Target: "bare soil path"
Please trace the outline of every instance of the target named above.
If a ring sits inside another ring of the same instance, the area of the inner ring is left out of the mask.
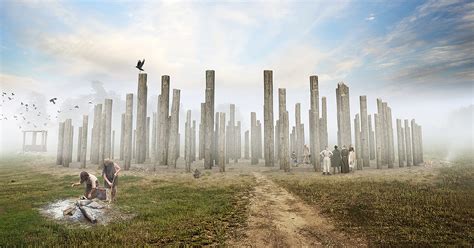
[[[260,172],[254,172],[257,184],[253,193],[250,204],[248,226],[243,235],[239,240],[231,241],[228,245],[239,247],[344,247],[366,247],[365,241],[353,237],[349,237],[338,231],[330,221],[320,215],[318,210],[309,206],[275,183]]]

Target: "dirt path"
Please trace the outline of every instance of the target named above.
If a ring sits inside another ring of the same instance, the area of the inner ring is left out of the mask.
[[[259,172],[254,172],[257,183],[251,200],[248,226],[244,233],[244,237],[237,241],[232,242],[228,245],[242,247],[324,247],[328,246],[335,247],[345,247],[366,246],[362,240],[350,239],[337,231],[329,221],[320,215],[316,209],[310,207],[284,189],[275,184],[275,183]]]

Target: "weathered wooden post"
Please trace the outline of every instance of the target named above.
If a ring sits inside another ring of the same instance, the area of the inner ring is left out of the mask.
[[[400,119],[396,119],[397,135],[398,154],[398,157],[399,167],[404,167],[404,160],[403,155],[404,157],[403,145],[402,145],[403,143],[401,121]]]
[[[96,104],[94,108],[94,118],[92,131],[91,150],[91,163],[96,164],[98,164],[99,160],[99,156],[100,136],[101,125],[102,115],[102,104]]]
[[[363,166],[363,162],[361,156],[361,152],[362,148],[361,141],[360,120],[360,118],[359,114],[356,114],[354,121],[354,125],[355,143],[356,161],[358,170],[362,170]]]
[[[150,156],[154,165],[156,163],[156,159],[157,145],[156,147],[157,139],[156,135],[157,133],[157,113],[155,112],[153,112],[152,117],[152,124],[151,129],[152,127],[151,133],[152,131],[151,140],[151,152]],[[158,110],[159,112],[159,109]]]
[[[381,169],[382,167],[382,144],[383,144],[381,127],[381,119],[378,114],[374,114],[375,131],[376,145],[376,165],[377,169]],[[377,103],[379,102],[377,98]]]
[[[282,88],[278,88],[279,96],[279,122],[280,128],[279,126],[280,132],[279,137],[280,141],[279,143],[280,149],[279,153],[280,157],[279,162],[280,160],[280,168],[286,171],[289,170],[289,166],[288,137],[289,130],[288,115],[286,108],[286,89]]]
[[[275,150],[274,148],[275,154],[275,160],[279,161],[279,157],[280,145],[279,146],[280,138],[280,123],[278,119],[275,122]],[[279,116],[278,117],[279,119]]]
[[[319,124],[319,89],[318,76],[314,75],[310,77],[310,108],[309,112],[310,126],[310,144],[311,162],[315,171],[321,171],[321,168],[319,156],[320,151]]]
[[[81,168],[86,168],[87,148],[88,127],[88,115],[83,115],[83,120],[81,142]]]
[[[225,172],[225,151],[226,143],[225,136],[226,138],[225,129],[225,113],[220,113],[219,135],[218,148],[219,146],[218,157],[218,163],[220,170],[220,172]]]
[[[160,99],[160,110],[158,115],[159,121],[159,125],[160,129],[157,135],[158,157],[161,165],[166,165],[168,162],[169,136],[169,121],[168,123],[169,115],[169,104],[170,82],[170,77],[167,75],[163,75],[161,79],[162,79]]]
[[[226,163],[228,163],[230,158],[231,159],[236,160],[236,156],[235,131],[235,104],[230,104],[230,113],[228,127],[226,131],[227,135],[226,144],[227,150],[226,159]]]
[[[121,125],[120,142],[120,151],[119,158],[122,162],[124,159],[124,147],[125,123],[125,115],[124,112],[121,116]]]
[[[150,159],[150,127],[150,117],[146,117],[146,126],[145,145],[146,143],[145,148],[146,159]]]
[[[387,107],[388,122],[389,140],[389,150],[390,148],[389,155],[390,156],[389,159],[390,163],[389,164],[389,168],[393,168],[393,164],[395,160],[394,138],[393,121],[392,117],[391,108],[390,107]]]
[[[270,70],[265,70],[264,73],[264,151],[265,167],[273,167],[274,165],[274,131],[273,106],[273,72]]]
[[[147,73],[139,73],[138,83],[137,98],[137,110],[136,133],[136,163],[140,164],[144,163],[146,158],[146,129],[147,107]]]
[[[191,140],[192,135],[191,132],[191,110],[188,110],[186,114],[185,131],[185,161],[186,169],[185,167],[186,172],[191,172],[191,161],[192,163],[191,154],[192,153],[191,150],[192,150],[191,146],[192,141]]]
[[[349,87],[342,82],[340,82],[336,90],[337,106],[338,133],[338,143],[340,147],[345,146],[347,147],[352,144],[351,137],[351,125],[349,93]]]
[[[196,122],[194,119],[193,121],[191,134],[192,136],[192,144],[191,148],[192,152],[191,151],[192,162],[196,161]]]
[[[406,159],[407,167],[411,167],[413,165],[412,146],[411,130],[409,124],[408,120],[405,119],[404,121],[405,131],[405,140],[406,148],[405,146],[406,152]]]
[[[378,163],[377,168],[380,168],[387,163],[386,158],[386,145],[385,116],[384,109],[382,99],[378,98],[377,99],[377,110],[378,124],[376,121],[376,125],[377,153],[379,153],[378,147],[380,144],[380,162],[378,158],[377,161],[378,159],[377,165]],[[377,128],[379,132],[377,135]]]
[[[111,149],[111,157],[109,158],[114,159],[115,157],[114,158],[115,152],[115,130],[112,130],[112,134]]]
[[[369,150],[370,154],[369,156],[370,160],[374,160],[375,158],[375,136],[372,125],[372,120],[371,115],[368,115],[368,119],[369,137]]]
[[[361,129],[360,138],[361,153],[357,157],[362,159],[363,167],[369,167],[370,165],[370,160],[369,139],[370,141],[369,134],[368,120],[367,105],[367,97],[365,96],[360,96],[360,125]]]
[[[199,126],[199,160],[204,159],[205,137],[205,120],[206,116],[205,111],[205,103],[201,103],[201,118]]]
[[[214,137],[213,139],[214,129],[213,131],[214,125],[214,103],[215,81],[215,72],[212,70],[206,70],[206,91],[205,112],[206,116],[205,121],[205,142],[204,165],[205,169],[211,169],[213,165],[213,157],[212,151],[213,143]]]
[[[235,163],[236,161],[237,163],[237,159],[241,159],[241,122],[239,121],[237,121],[236,134],[236,143],[237,147],[236,150],[237,154]]]
[[[248,159],[250,158],[249,153],[249,130],[246,130],[244,136],[245,136],[244,141],[244,159]]]
[[[302,163],[304,161],[303,160],[304,138],[302,133],[301,126],[301,104],[296,102],[295,107],[295,129],[296,133],[295,140],[296,143],[293,145],[295,145],[294,150],[295,148],[298,163]]]
[[[321,109],[322,115],[321,113],[320,131],[321,135],[320,136],[320,149],[324,149],[327,145],[328,147],[328,138],[327,119],[327,102],[326,97],[322,97],[321,100]]]
[[[253,165],[258,164],[258,150],[257,145],[258,147],[258,140],[257,142],[258,136],[257,123],[256,118],[256,114],[255,112],[251,112],[251,164]]]
[[[262,126],[260,120],[257,120],[257,133],[258,139],[257,137],[258,145],[258,158],[261,159],[263,158],[262,153],[263,149],[262,148]]]
[[[168,166],[173,167],[171,168],[176,168],[176,160],[179,155],[178,148],[179,138],[178,134],[179,130],[179,118],[180,96],[180,89],[173,89],[173,97],[171,113],[170,125],[169,136],[168,159]]]
[[[132,153],[134,146],[133,139],[133,94],[127,94],[126,97],[126,104],[124,134],[124,168],[125,170],[129,170],[131,165]]]
[[[104,154],[103,153],[104,158],[111,158],[112,143],[111,139],[112,131],[112,110],[113,100],[111,99],[105,99],[104,106],[104,112],[105,128],[104,133],[105,131],[105,138],[104,136],[105,141],[105,145]]]
[[[63,143],[62,164],[64,167],[69,167],[69,163],[71,162],[70,157],[71,151],[72,153],[71,145],[72,141],[71,136],[72,123],[71,125],[72,120],[70,119],[66,119],[64,123],[64,133],[63,137],[64,137]]]
[[[135,161],[136,163],[136,142],[137,144],[136,137],[136,129],[133,129],[133,133],[132,148],[132,157]]]
[[[72,163],[73,146],[74,142],[73,143],[74,131],[74,126],[72,125],[71,124],[70,133],[69,149],[68,154],[69,155],[68,162],[71,163]],[[66,166],[69,167],[69,166],[70,165]]]
[[[62,165],[63,163],[63,157],[64,149],[63,151],[64,145],[64,136],[65,122],[61,122],[59,123],[58,134],[58,143],[57,154],[56,165]]]
[[[78,139],[77,156],[77,162],[80,162],[81,157],[81,153],[82,145],[81,146],[82,138],[82,127],[78,127]]]

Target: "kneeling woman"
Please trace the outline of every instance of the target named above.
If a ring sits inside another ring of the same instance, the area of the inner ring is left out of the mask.
[[[97,193],[97,188],[99,183],[97,177],[83,170],[80,174],[80,180],[78,183],[74,183],[73,182],[72,187],[80,185],[84,183],[86,184],[84,196],[88,199],[92,199],[96,197]]]
[[[111,197],[109,199],[110,201],[114,201],[116,196],[118,179],[118,174],[121,169],[119,165],[108,159],[107,158],[104,162],[103,173],[102,171],[102,176],[104,179],[104,187],[110,189],[111,193]]]

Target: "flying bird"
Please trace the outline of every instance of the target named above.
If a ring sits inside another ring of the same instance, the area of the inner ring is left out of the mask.
[[[55,104],[55,102],[57,99],[57,98],[53,98],[48,101],[53,102],[51,103]]]
[[[8,97],[9,100],[12,100],[14,98]]]
[[[143,70],[142,68],[145,62],[145,60],[144,58],[142,62],[140,59],[137,63],[136,68],[140,70],[140,71],[144,71]]]
[[[87,102],[90,104],[92,104],[92,101]]]
[[[78,109],[79,107],[80,106],[76,105],[73,107]]]

